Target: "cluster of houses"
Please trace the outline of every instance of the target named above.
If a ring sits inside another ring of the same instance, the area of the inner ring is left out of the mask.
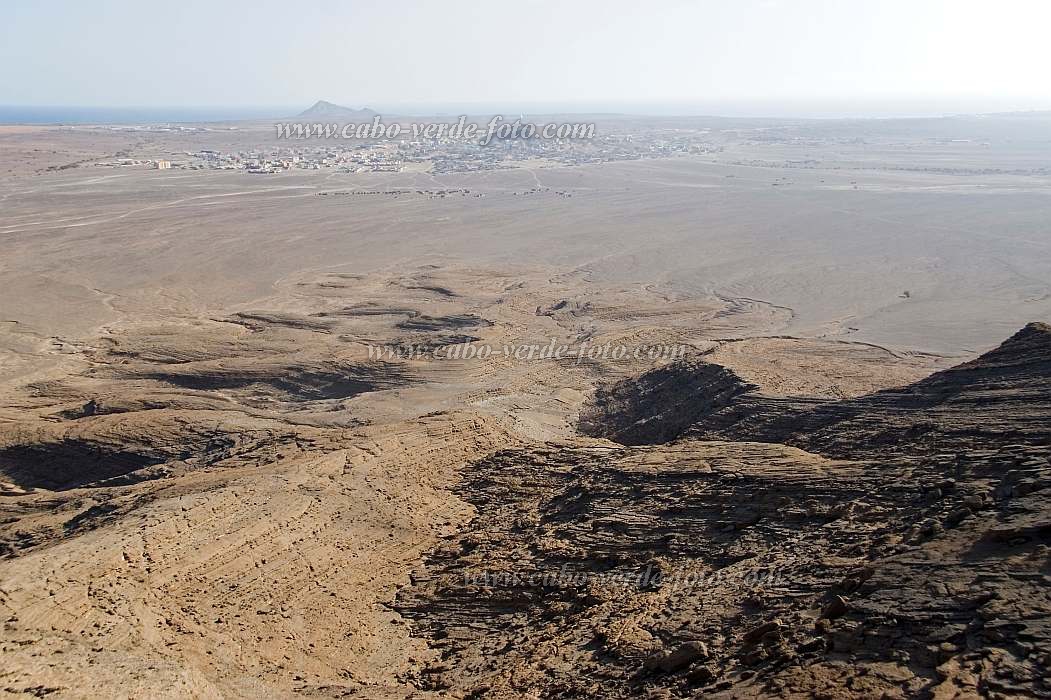
[[[720,149],[706,141],[704,133],[691,130],[643,130],[631,133],[602,135],[589,139],[502,139],[484,146],[476,140],[443,137],[429,140],[385,140],[351,144],[334,141],[330,143],[262,148],[233,152],[205,149],[184,152],[182,160],[141,160],[126,158],[96,163],[101,166],[145,166],[160,170],[218,170],[239,171],[251,174],[276,174],[302,170],[334,170],[347,173],[376,172],[399,172],[406,168],[437,173],[481,171],[516,167],[518,163],[542,161],[553,164],[576,165],[709,152]]]

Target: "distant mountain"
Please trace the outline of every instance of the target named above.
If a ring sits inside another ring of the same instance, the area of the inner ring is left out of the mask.
[[[357,121],[370,120],[379,114],[369,108],[353,109],[322,100],[318,100],[314,105],[295,116],[299,119],[340,120],[353,120]]]

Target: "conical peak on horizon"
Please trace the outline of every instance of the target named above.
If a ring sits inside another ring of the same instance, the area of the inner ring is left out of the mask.
[[[297,115],[298,118],[371,118],[379,114],[368,107],[364,107],[360,109],[355,109],[336,104],[325,100],[319,100],[310,107]]]

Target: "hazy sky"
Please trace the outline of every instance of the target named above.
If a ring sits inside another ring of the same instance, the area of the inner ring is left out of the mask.
[[[1046,0],[550,0],[482,1],[222,0],[3,0],[0,35],[0,104],[73,105],[308,105],[319,97],[351,106],[436,103],[571,103],[607,105],[641,102],[673,104],[761,101],[935,101],[948,98],[1010,108],[1051,107],[1050,2]]]

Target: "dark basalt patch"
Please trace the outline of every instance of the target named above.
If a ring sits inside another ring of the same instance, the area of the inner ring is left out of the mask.
[[[637,378],[599,388],[593,399],[582,411],[578,427],[583,434],[595,437],[603,437],[628,445],[656,444],[676,439],[698,421],[732,404],[734,400],[756,388],[742,380],[732,371],[715,364],[687,361],[679,361],[646,373]]]
[[[442,316],[430,316],[422,314],[417,314],[396,324],[398,329],[421,332],[453,331],[462,329],[493,326],[491,322],[474,314],[462,314]]]
[[[333,310],[315,313],[313,317],[324,318],[352,318],[394,315],[395,316],[412,316],[420,314],[417,310],[405,307],[391,307],[379,305],[372,303],[364,303]]]
[[[442,297],[452,298],[460,296],[455,292],[447,288],[435,285],[426,285],[422,284],[416,285],[403,285],[399,285],[404,289],[409,290],[423,291],[435,294]]]
[[[236,314],[227,320],[232,323],[244,326],[254,331],[261,331],[271,327],[292,329],[326,333],[330,332],[330,325],[325,322],[299,316],[269,313],[250,313],[244,312]]]
[[[303,402],[347,399],[366,393],[394,388],[411,382],[412,376],[397,364],[382,363],[369,365],[325,366],[313,368],[289,367],[256,369],[192,368],[177,372],[149,372],[138,375],[139,378],[161,381],[181,388],[196,391],[235,390],[249,391],[257,395],[290,402]]]
[[[1051,327],[1035,322],[983,356],[905,387],[840,401],[800,397],[770,397],[739,379],[730,370],[710,363],[681,361],[599,390],[581,415],[580,431],[631,445],[661,443],[681,436],[789,444],[832,457],[878,457],[888,452],[953,450],[963,445],[988,448],[1016,444],[1051,446]]]

